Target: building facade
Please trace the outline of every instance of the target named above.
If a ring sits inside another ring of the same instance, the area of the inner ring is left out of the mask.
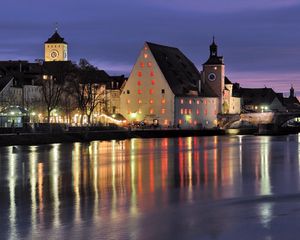
[[[120,97],[120,108],[123,115],[130,122],[141,121],[147,124],[158,124],[166,126],[179,126],[185,128],[212,128],[217,126],[217,115],[220,113],[240,113],[240,98],[232,96],[232,82],[225,83],[225,66],[223,61],[223,57],[218,56],[217,50],[217,46],[214,41],[210,47],[210,56],[206,63],[203,64],[203,70],[201,74],[191,61],[177,48],[146,42],[140,52],[136,62],[125,85]]]

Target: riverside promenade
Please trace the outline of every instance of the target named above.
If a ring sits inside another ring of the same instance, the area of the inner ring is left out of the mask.
[[[205,136],[224,135],[226,130],[216,129],[169,129],[165,128],[159,129],[131,129],[123,128],[115,129],[91,130],[88,128],[73,128],[65,131],[41,132],[24,132],[16,130],[12,133],[4,133],[0,134],[0,146],[19,145],[33,145],[54,143],[77,142],[85,142],[101,140],[121,140],[133,138],[151,138],[174,137],[201,136]]]

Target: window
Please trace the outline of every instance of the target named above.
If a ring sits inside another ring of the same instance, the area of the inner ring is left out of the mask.
[[[142,94],[142,90],[140,89],[138,89],[138,94]]]
[[[189,114],[192,114],[192,110],[190,108],[189,110]]]
[[[194,121],[194,125],[197,125],[197,121],[195,119]]]
[[[152,62],[148,62],[147,65],[148,67],[152,67]]]
[[[168,125],[168,120],[166,118],[164,121],[165,126],[166,125]]]
[[[200,113],[199,109],[197,109],[196,112],[197,115],[201,114]]]
[[[127,90],[127,94],[130,94],[130,90]]]
[[[142,102],[142,100],[140,99],[138,99],[138,104],[141,104]]]
[[[207,105],[207,100],[204,100],[204,104]]]
[[[137,85],[138,83],[138,86],[141,86],[141,81],[138,81]]]
[[[165,89],[162,89],[161,92],[163,95],[165,93]]]
[[[154,76],[154,72],[152,70],[150,73],[150,76],[154,77],[152,76]]]
[[[154,114],[154,110],[152,109],[151,108],[149,112],[151,113],[149,114]]]
[[[142,69],[145,65],[144,62],[140,62],[140,66]]]
[[[138,71],[138,77],[142,77],[142,72],[140,71]]]
[[[189,103],[190,104],[192,104],[192,100],[190,98]]]
[[[149,94],[151,94],[152,95],[154,91],[155,90],[151,89],[149,90]]]
[[[204,112],[205,116],[207,116],[207,109],[205,109]]]
[[[138,111],[139,114],[142,114],[142,112],[140,108]]]
[[[155,85],[155,80],[151,80],[151,84],[154,85]]]
[[[197,99],[197,105],[201,104],[200,103],[199,99],[198,101]]]
[[[181,98],[180,103],[183,104],[184,102],[183,98],[182,100]]]
[[[189,110],[185,109],[184,110],[184,114],[187,114],[187,111]]]
[[[152,104],[154,103],[153,99],[150,99],[149,103]]]
[[[163,104],[165,104],[166,100],[163,98],[161,102]]]
[[[182,120],[180,118],[178,122],[180,124],[182,124]]]
[[[148,58],[148,54],[146,53],[144,53],[144,58],[148,59],[146,58]]]
[[[181,116],[182,115],[184,114],[184,109],[180,109]]]
[[[162,108],[164,109],[161,109],[161,113],[164,114],[166,113],[166,109]]]
[[[127,104],[130,104],[130,99],[127,99]]]

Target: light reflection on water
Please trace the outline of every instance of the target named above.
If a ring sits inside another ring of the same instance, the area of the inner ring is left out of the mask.
[[[294,209],[300,209],[299,181],[300,172],[299,155],[299,135],[275,137],[235,136],[230,137],[220,136],[195,138],[151,139],[136,139],[121,141],[45,145],[13,148],[9,147],[0,148],[0,202],[3,207],[0,211],[0,225],[5,239],[55,238],[60,239],[66,238],[81,239],[86,237],[104,239],[193,239],[197,237],[205,239],[231,239],[240,237],[240,228],[250,232],[242,239],[253,238],[255,233],[259,233],[262,239],[272,236],[279,239],[281,235],[274,228],[287,220],[277,216],[285,216]],[[298,221],[300,216],[295,210],[290,218]]]

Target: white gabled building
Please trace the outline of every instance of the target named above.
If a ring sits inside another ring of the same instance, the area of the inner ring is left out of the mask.
[[[147,124],[158,123],[165,126],[179,126],[183,128],[197,127],[210,128],[217,126],[217,115],[219,112],[219,98],[210,87],[209,85],[202,82],[201,75],[193,63],[177,48],[146,42],[141,50],[136,62],[121,94],[120,101],[120,107],[122,115],[128,120],[132,122],[137,121],[145,121]]]

